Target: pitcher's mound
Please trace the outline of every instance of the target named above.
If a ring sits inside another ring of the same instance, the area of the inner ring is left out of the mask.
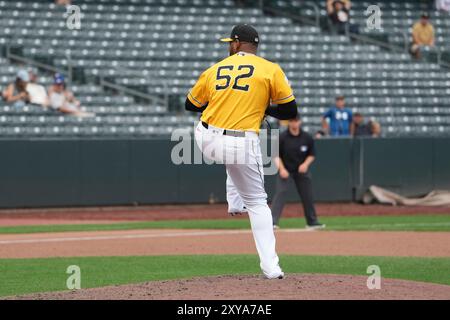
[[[388,279],[381,279],[381,289],[368,290],[367,285],[367,277],[361,276],[338,275],[302,274],[288,274],[284,280],[268,280],[260,276],[222,276],[195,278],[182,280],[156,281],[140,284],[116,286],[70,291],[29,295],[15,298],[38,299],[184,299],[234,299],[245,300],[262,299],[266,300],[285,299],[386,299],[450,299],[450,286],[409,281]]]

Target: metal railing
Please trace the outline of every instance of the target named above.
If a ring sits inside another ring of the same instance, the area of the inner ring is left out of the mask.
[[[8,45],[6,48],[6,58],[10,60],[17,61],[24,64],[34,66],[45,70],[49,72],[58,73],[65,73],[65,70],[58,68],[54,66],[43,63],[30,58],[25,57],[15,54],[11,52],[11,49]]]
[[[320,10],[318,6],[312,3],[308,2],[304,3],[303,6],[309,6],[314,8],[315,16],[314,20],[308,19],[298,14],[278,9],[266,4],[266,1],[261,1],[262,9],[266,12],[268,12],[275,15],[282,16],[292,19],[294,21],[304,24],[314,26],[320,28]],[[393,51],[408,51],[408,39],[405,33],[399,33],[403,39],[403,47],[399,47],[392,44],[381,41],[365,36],[358,34],[352,33],[347,27],[346,34],[351,37],[365,43],[377,45]]]
[[[163,98],[153,95],[134,89],[106,80],[105,77],[100,77],[100,81],[104,86],[117,91],[140,98],[159,104],[168,108],[169,102],[169,95],[168,97],[169,91],[168,86],[166,81],[162,80],[161,82],[164,89],[164,93],[162,94]],[[134,71],[128,68],[122,67],[117,67],[117,65],[114,69],[115,72],[120,74],[121,73],[126,74]],[[139,75],[143,78],[146,77],[143,75]]]
[[[288,18],[296,22],[317,27],[320,28],[320,9],[316,4],[309,2],[302,3],[302,7],[312,7],[315,13],[314,20],[306,18],[297,13],[290,11],[289,12],[272,6],[264,0],[260,0],[259,5],[262,10],[271,14]],[[402,32],[390,33],[391,36],[396,34],[401,36],[402,40],[402,45],[400,46],[387,42],[377,40],[373,38],[356,33],[350,31],[347,25],[346,31],[346,35],[362,43],[372,44],[394,52],[409,52],[409,38],[406,32]],[[450,62],[443,61],[442,56],[442,51],[437,47],[428,49],[436,53],[436,63],[443,67],[450,68]]]
[[[389,51],[407,53],[409,50],[409,42],[406,33],[402,32],[398,32],[397,34],[399,34],[402,38],[402,46],[398,46],[398,45],[387,42],[377,40],[368,36],[366,36],[359,34],[350,32],[349,31],[348,36],[363,43],[369,44],[376,45],[382,48],[389,50]]]
[[[103,77],[100,77],[100,83],[99,81],[100,86],[111,89],[123,94],[147,100],[155,104],[161,105],[167,107],[168,107],[168,98],[165,94],[165,98],[161,98],[133,89],[105,80]]]
[[[261,9],[265,12],[280,16],[283,16],[297,22],[317,27],[320,27],[320,10],[317,5],[315,5],[311,3],[304,3],[304,5],[308,5],[314,8],[315,14],[315,19],[311,20],[300,15],[295,13],[289,12],[275,8],[267,4],[266,1],[261,1],[260,4]]]
[[[11,52],[11,47],[6,45],[6,58],[10,60],[20,62],[20,63],[36,67],[52,73],[63,73],[67,78],[69,86],[72,82],[73,78],[73,66],[71,57],[68,55],[66,56],[67,60],[67,69],[59,68],[53,65],[46,64],[42,62],[34,60],[34,59],[18,55]],[[164,91],[164,98],[162,98],[121,85],[105,80],[104,77],[100,77],[100,86],[111,89],[123,94],[146,100],[152,103],[160,105],[168,108],[169,101],[168,96],[167,84],[163,81]]]

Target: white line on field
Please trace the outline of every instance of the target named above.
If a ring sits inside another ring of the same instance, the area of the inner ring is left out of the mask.
[[[218,231],[207,231],[185,232],[170,233],[148,234],[115,235],[109,236],[96,236],[74,237],[67,237],[35,239],[27,239],[5,240],[0,240],[0,245],[13,244],[36,243],[62,242],[79,241],[90,241],[105,240],[128,239],[153,238],[178,237],[203,236],[217,235],[221,236],[222,235],[251,234],[252,230],[222,230]],[[291,233],[294,232],[309,232],[309,230],[303,229],[288,229],[284,230],[278,230],[277,232]]]
[[[450,226],[450,222],[446,222],[424,223],[416,223],[413,222],[409,223],[394,223],[388,224],[390,223],[380,224],[356,224],[340,225],[334,225],[332,228],[335,230],[339,229],[358,228],[368,228],[368,232],[370,228],[371,229],[383,227],[443,227]]]

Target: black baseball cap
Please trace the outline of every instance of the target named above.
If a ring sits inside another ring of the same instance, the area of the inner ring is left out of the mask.
[[[255,28],[254,29],[251,25],[245,24],[239,24],[234,27],[229,38],[224,38],[220,39],[220,41],[225,42],[229,42],[238,41],[252,43],[257,45],[260,41],[258,33]]]

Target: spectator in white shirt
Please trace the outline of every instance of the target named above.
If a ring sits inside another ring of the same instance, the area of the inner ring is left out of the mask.
[[[48,94],[51,108],[63,113],[69,114],[81,117],[93,116],[93,114],[82,111],[80,107],[80,102],[76,99],[71,91],[66,88],[65,80],[63,75],[57,72],[54,76],[54,83],[49,87]]]
[[[43,107],[46,108],[49,106],[49,101],[47,93],[47,91],[44,86],[38,83],[38,78],[37,74],[33,70],[29,70],[29,82],[27,85],[26,90],[29,96],[30,102],[32,104],[38,105]]]

